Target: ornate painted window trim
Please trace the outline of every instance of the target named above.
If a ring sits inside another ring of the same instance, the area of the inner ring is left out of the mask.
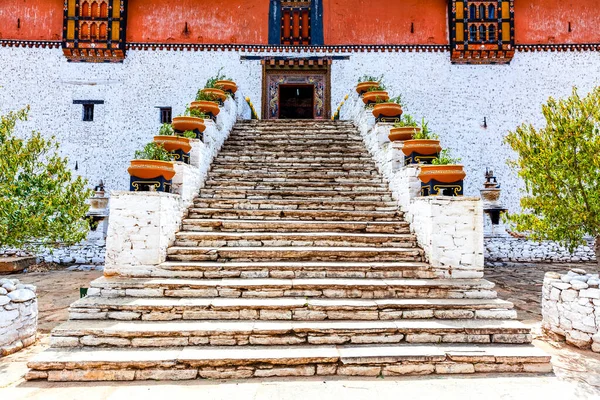
[[[502,64],[509,63],[514,56],[515,51],[514,34],[514,0],[495,0],[489,1],[451,0],[449,12],[451,60],[453,63],[472,64]]]
[[[62,46],[64,54],[69,61],[82,62],[121,62],[125,59],[126,47],[126,20],[127,0],[65,0],[64,5],[63,34]]]

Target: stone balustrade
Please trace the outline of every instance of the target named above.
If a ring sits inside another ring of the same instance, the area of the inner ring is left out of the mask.
[[[357,126],[379,170],[389,182],[393,197],[404,212],[429,262],[435,270],[438,276],[446,278],[479,278],[483,276],[484,257],[483,236],[483,212],[481,199],[472,197],[461,197],[440,196],[420,197],[421,184],[418,176],[420,167],[416,165],[404,166],[404,156],[401,150],[402,143],[391,143],[388,138],[389,131],[394,125],[389,123],[376,123],[371,110],[365,108],[363,103],[356,94],[349,98],[349,113],[346,117],[352,118]]]
[[[0,280],[0,357],[11,354],[31,345],[36,341],[37,322],[38,310],[36,290],[36,286],[22,284],[16,279],[9,279],[5,278]]]
[[[563,275],[553,272],[546,273],[543,284],[542,295],[542,310],[543,318],[542,327],[544,331],[550,334],[556,339],[563,340],[580,348],[591,348],[595,352],[600,352],[600,281],[599,274],[592,274],[580,269],[573,269]]]

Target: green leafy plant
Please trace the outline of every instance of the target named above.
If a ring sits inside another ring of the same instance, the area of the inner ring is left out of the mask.
[[[151,142],[146,144],[144,148],[135,152],[134,158],[139,160],[140,159],[160,161],[173,161],[173,154],[167,151],[161,144],[155,142]]]
[[[211,101],[216,102],[220,99],[218,97],[213,94],[209,93],[202,92],[202,89],[199,89],[196,96],[196,101]]]
[[[395,97],[387,99],[380,97],[376,97],[375,102],[376,104],[387,103],[394,103],[400,105],[402,105],[401,95]]]
[[[413,138],[415,140],[435,140],[440,139],[438,135],[432,132],[432,131],[429,127],[427,122],[423,118],[421,122],[421,130],[414,133]]]
[[[197,109],[191,109],[189,105],[187,105],[185,110],[183,116],[187,116],[205,119],[208,118],[207,114]]]
[[[192,139],[196,139],[197,137],[196,133],[193,131],[188,130],[184,132],[183,132],[182,136],[186,138]]]
[[[395,127],[393,128],[412,127],[418,127],[418,123],[417,122],[412,116],[407,114],[403,114],[401,117],[400,121],[395,123],[393,126]]]
[[[228,77],[222,73],[223,67],[222,67],[218,70],[216,75],[208,79],[205,85],[205,88],[215,88],[222,89],[222,87],[216,83],[216,82],[224,80],[233,80],[229,77]]]
[[[381,85],[381,81],[383,80],[383,75],[379,76],[379,77],[367,75],[362,75],[364,76],[359,77],[358,81],[359,83],[366,82],[379,82]]]
[[[600,87],[597,87],[586,96],[580,96],[575,87],[570,97],[559,100],[552,98],[541,108],[547,126],[537,129],[532,124],[522,124],[506,136],[505,141],[517,154],[517,159],[508,162],[525,184],[526,191],[520,202],[524,213],[508,215],[507,219],[516,231],[526,233],[529,238],[537,241],[550,240],[559,242],[572,251],[578,246],[585,243],[584,237],[588,235],[595,238],[595,250],[597,259],[600,266]]]
[[[165,124],[162,124],[160,129],[159,131],[159,135],[162,136],[174,136],[175,134],[171,124],[163,123]]]
[[[437,158],[432,160],[432,164],[435,165],[448,165],[457,164],[462,160],[459,158],[455,158],[451,157],[451,152],[447,149],[443,149],[440,153],[440,154]]]
[[[85,239],[89,229],[89,224],[84,218],[89,208],[85,201],[92,195],[85,179],[73,176],[68,164],[68,159],[59,156],[59,144],[54,137],[44,138],[40,132],[33,132],[29,135],[15,135],[15,128],[18,122],[27,120],[29,111],[27,108],[0,116],[0,247],[17,248],[33,251],[43,247],[75,244]]]
[[[373,86],[368,88],[367,91],[367,92],[380,91],[384,91],[386,90],[386,86],[384,84],[380,83],[379,84],[378,86]]]

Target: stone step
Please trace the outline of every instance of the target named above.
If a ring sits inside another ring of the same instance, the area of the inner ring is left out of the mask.
[[[427,263],[419,262],[284,262],[259,261],[255,262],[218,262],[168,261],[152,269],[148,276],[155,278],[194,278],[198,279],[245,278],[268,278],[283,279],[306,278],[374,278],[378,279],[391,278],[419,278],[434,279],[438,277]]]
[[[405,344],[401,345],[297,346],[273,346],[201,347],[183,346],[171,348],[51,348],[34,356],[27,364],[31,370],[25,377],[29,380],[44,380],[61,382],[90,381],[105,381],[223,379],[265,378],[269,377],[344,376],[392,377],[404,375],[498,373],[552,373],[549,355],[531,345],[513,345]]]
[[[445,298],[490,299],[497,298],[493,283],[482,279],[348,279],[341,278],[316,279],[268,279],[254,278],[250,277],[238,279],[194,279],[101,277],[91,282],[91,287],[99,289],[101,297],[131,296],[136,297],[197,297],[201,298],[220,297],[236,298],[241,297],[255,298],[276,297],[362,298],[377,299],[391,298],[395,299],[404,298],[440,299]]]
[[[371,247],[397,247],[412,248],[417,247],[416,236],[409,234],[381,234],[312,232],[302,233],[274,232],[191,232],[182,231],[176,234],[176,240],[173,246],[182,247],[269,247],[275,246],[284,247],[363,247],[367,245]]]
[[[226,176],[230,178],[239,177],[246,177],[248,176],[260,178],[267,177],[288,177],[301,178],[324,177],[332,178],[337,177],[343,178],[354,177],[368,177],[379,176],[379,174],[375,169],[371,170],[341,170],[333,171],[327,168],[301,168],[297,167],[285,168],[278,168],[271,166],[267,166],[263,169],[249,170],[241,170],[238,166],[233,166],[226,168],[213,166],[210,172],[211,176]]]
[[[284,162],[280,161],[274,162],[246,161],[237,161],[234,157],[227,160],[222,160],[216,159],[211,166],[211,170],[219,169],[223,169],[227,171],[245,171],[258,172],[268,170],[287,172],[311,171],[324,173],[331,172],[344,172],[353,173],[359,171],[363,171],[371,173],[378,172],[373,162],[366,161],[344,163],[340,162],[314,161],[316,162]]]
[[[351,164],[362,165],[366,167],[372,168],[374,163],[371,157],[363,156],[354,156],[331,154],[318,155],[313,153],[301,154],[293,154],[287,153],[279,155],[250,154],[246,155],[236,154],[235,152],[228,154],[221,151],[215,160],[215,166],[224,161],[232,161],[245,166],[255,163],[275,165],[285,165],[289,163],[294,163],[308,165],[312,164],[332,166],[334,168],[341,164]]]
[[[246,261],[270,260],[275,261],[376,261],[422,261],[423,252],[420,248],[384,247],[170,247],[167,251],[167,259],[174,261],[227,261],[231,260]]]
[[[348,200],[314,199],[265,199],[213,198],[205,198],[199,197],[194,200],[194,208],[201,208],[239,209],[254,210],[312,210],[365,211],[394,211],[399,209],[395,202]]]
[[[210,172],[208,179],[211,182],[227,182],[228,187],[230,182],[239,181],[247,183],[271,185],[272,184],[285,183],[286,185],[295,184],[300,186],[313,183],[334,184],[346,184],[359,186],[362,185],[385,185],[386,183],[381,177],[369,176],[355,176],[343,177],[321,176],[295,176],[291,174],[288,176],[277,176],[257,173],[253,175],[248,174],[241,176],[230,175],[229,173],[223,173],[219,174]]]
[[[410,228],[408,223],[404,220],[389,222],[367,221],[310,221],[288,220],[255,220],[241,219],[237,220],[219,219],[183,219],[183,231],[212,231],[235,232],[262,232],[266,231],[275,232],[338,232],[391,233],[403,234],[410,233]]]
[[[290,188],[286,190],[268,189],[240,189],[228,187],[230,188],[204,188],[200,190],[199,198],[219,198],[258,199],[298,199],[302,200],[309,198],[316,200],[348,200],[371,201],[383,201],[387,202],[392,200],[391,195],[386,191],[381,190],[365,191],[339,190],[303,190]]]
[[[344,135],[339,134],[331,135],[322,134],[310,135],[302,134],[294,136],[287,134],[246,133],[232,133],[227,140],[227,146],[238,147],[253,146],[278,147],[291,145],[296,146],[304,145],[308,147],[334,145],[341,146],[345,145],[356,146],[361,145],[364,150],[364,145],[361,137],[356,134],[352,135],[348,134]]]
[[[114,298],[92,297],[88,296],[73,303],[68,311],[70,320],[179,320],[296,320],[301,321],[334,320],[386,320],[411,319],[516,319],[516,313],[511,303],[496,299],[489,300],[471,299],[384,299],[380,300],[348,299],[275,298],[265,299],[237,298],[233,299],[219,298],[210,299],[194,298],[134,298],[126,297]]]
[[[195,208],[193,207],[189,209],[188,219],[201,218],[208,218],[212,219],[216,218],[229,219],[284,219],[307,220],[325,220],[348,221],[394,221],[403,219],[403,213],[400,211],[365,211],[343,210],[280,210],[230,209],[208,208]]]
[[[279,148],[268,148],[264,147],[258,148],[231,148],[227,143],[219,153],[219,156],[229,156],[242,157],[246,156],[259,157],[295,158],[314,157],[343,157],[347,158],[352,157],[356,158],[369,157],[369,154],[363,145],[356,145],[350,148],[343,146],[322,146],[309,148],[301,146],[283,146]]]
[[[291,187],[301,191],[305,186],[309,190],[338,190],[357,191],[378,190],[383,191],[388,189],[387,184],[380,182],[300,182],[286,181],[264,182],[249,180],[243,180],[217,181],[213,179],[207,179],[206,186],[217,186],[222,188],[226,187],[241,188],[249,188],[249,189],[265,187],[267,189],[272,187],[281,188]]]
[[[485,343],[522,344],[531,342],[530,328],[520,322],[512,320],[488,320],[466,319],[432,320],[401,319],[382,321],[331,320],[323,321],[300,321],[282,320],[274,321],[252,320],[243,321],[221,320],[194,321],[190,320],[154,321],[74,320],[67,321],[52,330],[51,347],[163,347],[186,346],[238,346],[255,345],[259,346],[296,345],[367,344],[395,343],[399,345],[418,343]]]

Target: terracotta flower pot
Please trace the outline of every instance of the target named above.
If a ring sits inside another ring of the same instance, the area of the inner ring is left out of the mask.
[[[197,109],[202,112],[206,113],[210,113],[214,116],[217,116],[219,114],[220,110],[218,103],[213,101],[193,101],[190,105],[191,110],[192,109]]]
[[[381,101],[385,101],[389,100],[389,96],[387,92],[385,91],[371,91],[363,94],[363,102],[366,104],[372,103],[376,103],[378,100]]]
[[[189,153],[191,149],[190,139],[185,137],[175,136],[166,136],[163,135],[159,136],[154,136],[154,142],[162,145],[167,151],[172,152],[180,150],[184,153]]]
[[[172,126],[174,130],[183,132],[188,131],[192,131],[197,130],[203,133],[206,128],[204,121],[204,119],[195,117],[182,116],[180,117],[174,117],[172,120]]]
[[[219,89],[215,88],[206,88],[201,90],[201,92],[210,95],[214,96],[217,99],[223,102],[227,99],[227,96],[224,90]]]
[[[389,133],[388,137],[391,142],[404,141],[411,140],[415,132],[420,132],[421,128],[417,127],[401,127],[399,128],[392,128]]]
[[[423,155],[431,155],[438,154],[442,149],[439,140],[423,139],[414,139],[405,141],[402,149],[403,153],[407,156],[411,155],[414,152]]]
[[[373,114],[376,118],[383,117],[398,117],[398,118],[402,115],[403,111],[400,105],[396,103],[390,103],[379,103],[374,106],[373,110]]]
[[[216,85],[222,87],[223,90],[229,92],[233,94],[237,91],[237,86],[235,82],[227,80],[220,80],[216,82]]]
[[[438,182],[447,183],[452,183],[463,180],[466,175],[462,165],[456,165],[453,164],[449,165],[422,165],[420,168],[419,179],[424,183],[429,183],[432,179]]]
[[[173,162],[169,161],[143,160],[132,160],[127,172],[132,176],[142,179],[155,179],[162,176],[166,180],[171,180],[175,174]]]
[[[364,81],[366,82],[362,82],[357,85],[356,90],[358,94],[362,94],[366,92],[371,88],[374,87],[378,87],[380,84],[380,82],[372,81]]]

